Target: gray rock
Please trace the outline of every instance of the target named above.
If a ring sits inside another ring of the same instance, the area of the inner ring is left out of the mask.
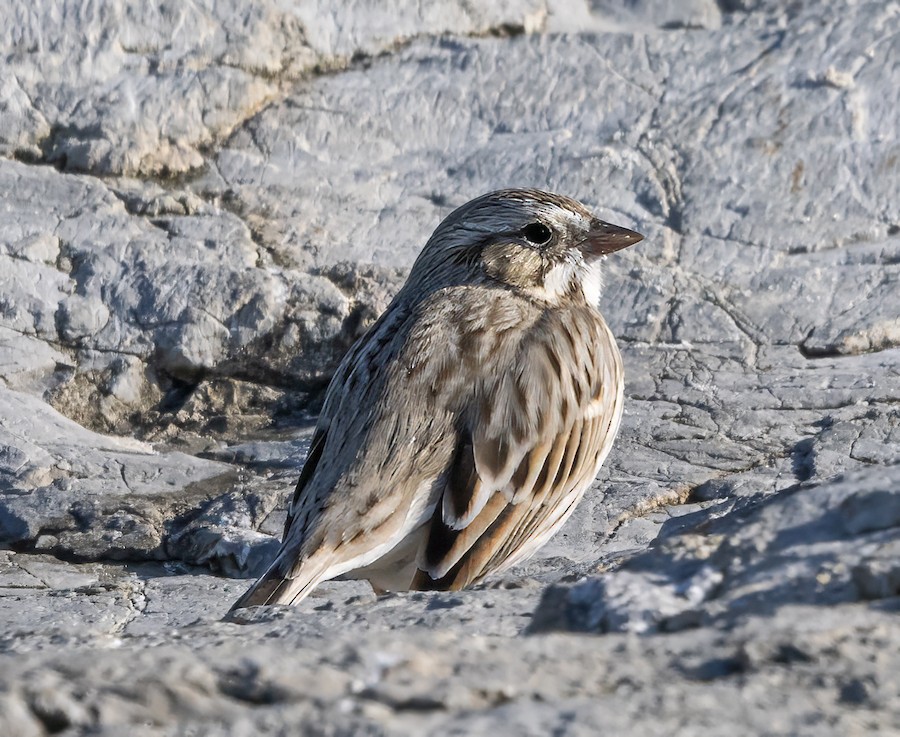
[[[23,0],[10,1],[0,39],[6,63],[0,82],[5,107],[0,110],[11,123],[0,135],[0,151],[46,159],[68,169],[106,174],[177,175],[204,167],[203,149],[215,144],[282,92],[285,83],[315,68],[342,66],[354,54],[376,54],[411,36],[426,33],[484,33],[499,27],[534,30],[543,22],[543,5],[535,0],[513,0],[478,10],[460,2],[428,6],[398,0],[387,5],[358,2],[334,7],[312,2],[292,9],[270,0],[248,8],[237,2],[191,5],[153,5],[124,1],[93,7],[75,1],[46,7]]]
[[[352,265],[338,266],[313,274],[267,264],[243,222],[226,211],[207,205],[191,214],[152,218],[132,214],[134,190],[122,198],[95,179],[60,175],[53,170],[0,160],[0,183],[8,192],[4,204],[13,225],[0,235],[0,258],[9,280],[0,315],[0,355],[5,355],[2,378],[12,387],[49,393],[54,407],[99,430],[124,432],[154,424],[160,410],[179,410],[201,379],[219,380],[202,403],[206,419],[225,401],[251,412],[275,407],[286,392],[266,390],[269,386],[290,388],[291,396],[303,396],[320,387],[347,347],[386,305],[389,292],[399,281],[395,274]],[[190,406],[176,423],[191,425]],[[243,391],[247,378],[256,386]]]
[[[258,556],[272,537],[248,531],[263,524],[269,513],[287,497],[290,481],[257,479],[251,489],[243,489],[242,473],[233,466],[172,451],[161,453],[141,442],[96,434],[60,415],[34,397],[4,389],[0,393],[0,537],[6,544],[29,545],[44,552],[90,560],[180,560],[195,564],[206,563],[240,575],[259,568]]]
[[[137,614],[115,635],[102,638],[58,634],[54,642],[33,636],[28,650],[19,639],[1,656],[0,685],[7,699],[4,717],[17,725],[36,718],[47,729],[49,720],[118,734],[151,721],[167,734],[190,728],[211,734],[281,733],[313,721],[332,734],[418,734],[445,731],[461,734],[544,734],[553,727],[572,734],[588,734],[601,722],[619,733],[658,735],[663,725],[685,736],[703,728],[713,734],[774,732],[810,735],[847,733],[863,716],[872,732],[889,733],[898,726],[897,674],[889,656],[898,646],[894,615],[855,603],[824,607],[791,605],[731,629],[703,628],[639,637],[617,632],[594,638],[558,634],[511,638],[526,620],[513,614],[523,602],[522,589],[389,596],[373,603],[333,584],[325,596],[310,598],[299,608],[273,607],[250,611],[250,624],[221,623],[206,606],[227,603],[229,592],[202,575],[168,575],[143,568],[144,594],[136,596]],[[168,622],[158,616],[161,609],[183,613]]]
[[[695,514],[695,525],[679,518],[664,526],[650,550],[632,558],[611,573],[570,586],[553,586],[546,591],[530,629],[534,632],[566,630],[594,632],[623,631],[671,631],[700,626],[733,627],[750,618],[770,617],[780,608],[798,604],[826,606],[863,600],[896,599],[900,596],[897,562],[900,551],[900,516],[896,502],[900,481],[900,464],[858,473],[815,486],[801,485],[760,502],[738,505],[718,516],[714,507]],[[697,533],[697,521],[702,525],[702,534]]]
[[[249,122],[218,155],[215,164],[249,221],[263,220],[269,239],[288,243],[292,260],[327,259],[316,234],[326,230],[342,245],[330,258],[348,255],[388,265],[409,265],[427,230],[447,211],[475,194],[511,182],[566,191],[650,234],[649,242],[613,261],[606,310],[623,337],[648,343],[738,343],[750,360],[760,344],[796,344],[807,355],[861,353],[895,346],[897,263],[891,226],[900,220],[894,183],[877,174],[877,162],[891,159],[889,87],[880,76],[892,42],[873,45],[850,28],[881,23],[881,5],[864,3],[833,19],[835,44],[821,57],[819,29],[801,24],[769,33],[756,16],[742,17],[729,32],[728,69],[719,70],[719,35],[682,33],[651,36],[539,37],[458,42],[424,41],[369,67],[322,79]],[[843,153],[828,143],[836,129],[845,133],[855,154],[845,188],[858,181],[864,194],[849,210],[839,205],[850,197],[817,172],[841,171]],[[867,128],[855,130],[853,114],[841,112],[859,96],[879,98],[864,114]],[[847,68],[854,73],[854,88],[835,88],[824,81],[829,69]],[[785,109],[777,140],[766,148],[776,122],[758,114],[796,97]],[[377,200],[373,204],[372,177],[359,171],[359,162],[380,175]],[[734,85],[750,70],[755,82],[745,90]],[[750,167],[747,176],[734,176],[737,160]],[[816,67],[808,70],[800,60],[815,58]],[[544,74],[536,80],[532,71],[538,62]]]
[[[719,29],[722,23],[722,4],[711,0],[598,0],[552,0],[548,4],[549,16],[547,28],[551,31],[576,32],[588,30],[610,32],[631,32],[644,33],[655,27],[663,29],[693,28]]]

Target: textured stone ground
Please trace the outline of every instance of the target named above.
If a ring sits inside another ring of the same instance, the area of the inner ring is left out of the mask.
[[[900,173],[900,5],[895,2],[775,2],[510,0],[502,3],[259,3],[13,2],[0,40],[0,734],[293,734],[301,727],[313,734],[888,734],[900,731]],[[330,582],[299,608],[250,610],[243,625],[218,620],[272,553],[325,383],[343,352],[388,303],[431,230],[457,204],[501,186],[535,186],[576,196],[606,218],[646,233],[644,243],[609,260],[603,308],[626,356],[628,404],[622,434],[599,479],[566,528],[534,560],[472,592],[373,596],[363,584]]]

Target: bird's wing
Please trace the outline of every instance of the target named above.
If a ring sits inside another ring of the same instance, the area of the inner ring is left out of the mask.
[[[315,431],[306,459],[303,466],[289,507],[282,538],[286,538],[296,516],[297,510],[300,508],[304,492],[318,465],[327,440],[327,431],[320,426]]]
[[[328,387],[323,408],[318,420],[310,446],[290,503],[282,537],[287,542],[289,532],[295,527],[293,534],[304,538],[306,525],[314,515],[316,508],[320,506],[320,500],[316,498],[315,490],[310,488],[310,483],[319,468],[328,439],[333,417],[353,373],[354,366],[366,352],[366,348],[379,333],[379,321],[372,328],[363,340],[354,345],[342,361],[331,380]],[[299,514],[306,518],[302,524],[295,524]],[[346,432],[346,428],[338,427],[336,433]],[[352,418],[354,413],[345,413]]]
[[[397,428],[389,425],[397,415],[383,409],[387,370],[405,336],[407,313],[398,308],[388,310],[347,353],[328,388],[319,421],[287,514],[281,548],[264,575],[233,605],[233,609],[263,604],[291,603],[305,596],[319,581],[337,574],[333,568],[364,554],[373,545],[366,531],[383,524],[382,535],[392,540],[393,527],[402,521],[402,509],[415,495],[408,489],[423,484],[424,473],[438,477],[441,472],[420,464],[418,476],[406,468],[396,469],[390,439]],[[384,465],[407,483],[387,486],[382,482]]]
[[[459,589],[529,556],[561,526],[596,474],[612,442],[621,417],[622,367],[612,336],[597,315],[567,321],[552,319],[518,355],[505,371],[488,383],[478,404],[482,411],[470,413],[468,425],[460,432],[452,462],[446,474],[442,502],[435,510],[414,586],[418,588]]]

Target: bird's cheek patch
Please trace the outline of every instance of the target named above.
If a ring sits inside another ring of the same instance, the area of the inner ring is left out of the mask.
[[[538,286],[541,281],[542,258],[539,252],[516,243],[496,243],[485,248],[482,257],[485,273],[489,276],[502,282],[514,286]]]

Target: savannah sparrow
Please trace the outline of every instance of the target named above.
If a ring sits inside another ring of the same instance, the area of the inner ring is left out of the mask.
[[[407,281],[383,315],[349,351],[332,380],[288,514],[281,550],[264,575],[235,603],[233,609],[264,604],[291,604],[302,600],[321,581],[341,576],[367,579],[375,590],[460,589],[526,559],[560,529],[594,478],[613,443],[622,415],[623,369],[617,345],[598,308],[603,256],[641,241],[638,233],[596,219],[578,201],[537,190],[503,190],[484,195],[457,209],[440,224],[415,262]]]

